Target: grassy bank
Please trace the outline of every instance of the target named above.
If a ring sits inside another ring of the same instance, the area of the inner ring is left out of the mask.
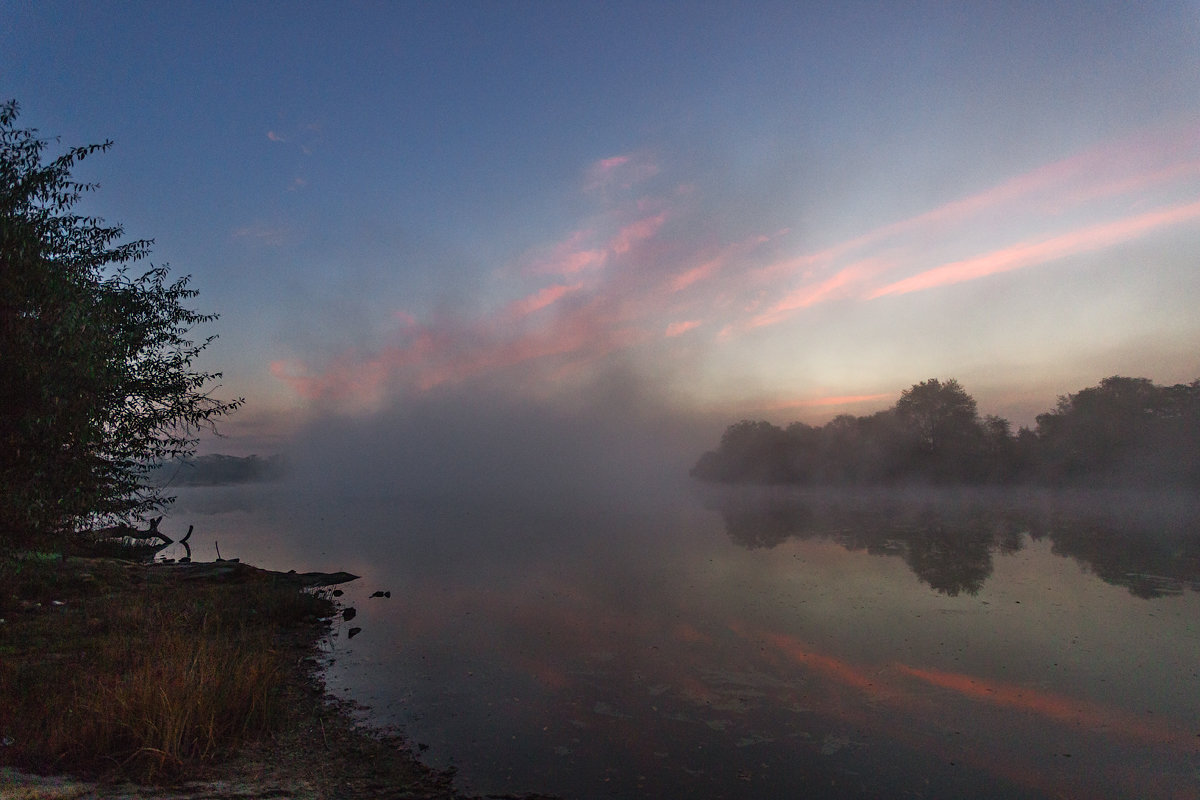
[[[0,767],[42,774],[72,775],[108,788],[78,797],[166,797],[169,793],[132,787],[177,786],[204,780],[241,796],[328,798],[429,797],[455,798],[449,775],[421,766],[402,741],[356,727],[346,709],[327,696],[313,657],[336,609],[326,593],[301,590],[294,578],[241,565],[222,565],[217,572],[125,563],[111,559],[25,557],[0,563]]]
[[[171,780],[194,775],[250,740],[279,729],[285,681],[294,652],[276,641],[279,630],[298,633],[334,611],[327,598],[260,580],[229,583],[194,581],[183,585],[155,576],[154,568],[99,559],[26,558],[0,564],[0,698],[0,736],[6,744],[0,755],[6,765],[18,765],[41,772],[58,771],[150,781]]]

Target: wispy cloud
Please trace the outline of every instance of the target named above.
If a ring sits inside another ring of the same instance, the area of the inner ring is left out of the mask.
[[[645,341],[662,337],[665,324],[658,319],[666,289],[662,269],[645,269],[657,253],[651,245],[658,240],[671,217],[669,203],[644,196],[613,201],[605,199],[603,208],[586,224],[579,225],[560,240],[534,250],[517,269],[498,270],[496,293],[501,297],[519,286],[525,289],[513,299],[498,303],[472,316],[440,316],[424,321],[406,312],[397,328],[384,336],[385,342],[373,350],[349,349],[312,365],[305,359],[280,359],[270,366],[272,374],[303,397],[348,408],[369,409],[382,403],[390,394],[429,390],[434,387],[518,367],[556,378]],[[616,157],[599,162],[591,168],[592,178],[648,174],[649,168],[635,157]],[[669,332],[673,337],[701,323],[682,315]]]
[[[599,196],[597,210],[561,235],[493,273],[497,283],[480,296],[493,298],[473,314],[458,317],[410,315],[394,330],[380,333],[377,347],[348,350],[321,363],[279,361],[272,372],[304,397],[372,404],[395,391],[414,391],[514,368],[550,381],[616,353],[688,334],[688,347],[720,347],[738,337],[785,323],[823,304],[857,304],[980,279],[1003,272],[1037,267],[1074,255],[1092,253],[1200,219],[1196,159],[1187,148],[1159,142],[1159,149],[1147,151],[1145,137],[1098,147],[1001,182],[988,189],[810,251],[788,252],[790,232],[765,233],[713,224],[719,209],[704,205],[701,188],[661,195]],[[653,174],[637,155],[620,155],[598,161],[587,170],[587,186],[616,185],[621,175]],[[792,405],[830,406],[880,400],[879,394],[795,401]],[[282,244],[284,231],[261,227],[240,229],[234,236]],[[1146,210],[1147,198],[1160,198],[1158,209]]]
[[[519,319],[549,306],[556,302],[565,296],[580,289],[581,284],[568,285],[559,284],[546,287],[533,294],[515,301],[508,306],[507,316],[513,319]]]
[[[1044,264],[1070,256],[1102,249],[1140,237],[1156,229],[1184,222],[1200,219],[1200,201],[1192,203],[1098,224],[1039,241],[1020,243],[968,259],[945,264],[881,287],[867,295],[868,299],[930,289],[976,279],[1003,272]]]
[[[773,324],[787,318],[791,312],[835,299],[855,296],[870,279],[895,267],[895,262],[878,258],[866,258],[848,265],[823,280],[801,286],[791,291],[767,310],[754,316],[748,323],[751,328]]]
[[[295,238],[295,230],[289,225],[272,225],[261,223],[253,223],[234,229],[230,234],[232,239],[237,240],[250,241],[273,247],[281,247],[290,244]]]
[[[543,324],[527,328],[513,323],[555,303],[578,287],[552,287],[515,302],[491,317],[475,321],[444,319],[427,324],[404,322],[393,342],[369,354],[348,349],[314,370],[302,361],[278,360],[270,365],[271,374],[308,400],[330,403],[345,410],[373,410],[395,392],[426,391],[442,384],[458,382],[507,368],[547,361],[547,368],[561,367],[562,359],[588,361],[628,347],[646,338],[638,328],[620,324],[592,301],[550,317]]]
[[[666,221],[667,215],[663,212],[637,220],[622,228],[608,244],[608,250],[617,255],[624,255],[637,245],[653,237]]]
[[[561,241],[544,250],[544,255],[537,256],[523,271],[526,275],[553,275],[562,277],[569,276],[603,267],[615,257],[624,256],[641,243],[653,238],[668,218],[665,211],[628,221],[605,239],[592,227],[574,231]]]
[[[603,266],[607,258],[607,250],[594,243],[596,232],[591,228],[583,228],[572,232],[562,240],[546,248],[540,248],[541,254],[535,256],[523,272],[528,275],[545,275],[568,276]]]
[[[1076,254],[1097,251],[1150,234],[1156,230],[1197,220],[1196,204],[1190,201],[1156,211],[1129,213],[1147,191],[1173,191],[1196,196],[1195,178],[1200,175],[1200,167],[1188,147],[1151,131],[1124,141],[1106,143],[1081,154],[1046,165],[972,195],[806,254],[782,257],[756,270],[759,280],[782,295],[732,330],[777,324],[814,305],[835,300],[866,300],[964,282],[1011,270],[1042,265]],[[930,242],[945,247],[968,248],[974,240],[1007,236],[1011,242],[988,252],[928,267]],[[1078,216],[1107,217],[1105,222],[1066,228]],[[1187,129],[1193,139],[1200,130]]]
[[[670,323],[667,327],[664,334],[666,337],[671,338],[681,335],[702,325],[702,321],[698,320],[689,320]]]
[[[305,155],[312,155],[322,138],[321,126],[316,123],[302,123],[293,125],[285,125],[285,131],[277,128],[267,130],[265,136],[270,142],[285,144],[290,144]]]
[[[644,154],[619,154],[618,155],[600,159],[587,169],[584,189],[588,192],[598,192],[616,189],[626,190],[658,174],[660,167]]]

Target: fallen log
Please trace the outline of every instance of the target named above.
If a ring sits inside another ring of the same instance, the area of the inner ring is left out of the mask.
[[[341,584],[356,580],[359,576],[343,571],[329,573],[321,572],[281,572],[263,569],[235,561],[216,561],[212,562],[166,563],[146,565],[146,574],[151,580],[160,575],[163,579],[204,580],[221,583],[242,583],[258,581],[269,581],[304,588],[314,588]]]
[[[143,531],[124,523],[88,532],[96,541],[113,541],[144,540],[148,546],[150,541],[156,539],[161,542],[161,547],[174,543],[174,540],[159,531],[158,526],[163,517],[161,516],[150,521],[149,528]],[[141,546],[136,543],[130,546]]]

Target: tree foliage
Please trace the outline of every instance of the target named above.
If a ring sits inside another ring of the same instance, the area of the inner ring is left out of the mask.
[[[1146,378],[1108,377],[1098,385],[1061,398],[1053,411],[1037,416],[1037,435],[1042,447],[1042,469],[1049,478],[1058,482],[1072,482],[1088,476],[1111,482],[1144,481],[1200,486],[1200,380],[1168,387],[1157,386]]]
[[[75,212],[81,197],[97,186],[72,180],[71,173],[81,160],[108,149],[112,142],[71,148],[49,161],[44,160],[49,142],[32,129],[17,128],[18,105],[11,100],[0,107],[0,493],[0,544],[26,544],[38,538],[65,534],[96,518],[137,520],[172,500],[146,482],[147,474],[162,460],[194,453],[197,433],[243,402],[222,402],[208,395],[209,384],[221,374],[193,370],[192,363],[213,338],[192,341],[190,329],[217,317],[191,311],[184,304],[196,295],[186,276],[171,281],[164,265],[130,273],[130,267],[148,257],[151,240],[122,241],[123,229]]]
[[[691,472],[698,479],[726,483],[760,483],[822,485],[885,485],[901,483],[966,484],[1028,482],[1050,484],[1200,486],[1200,382],[1161,387],[1146,379],[1114,376],[1097,385],[1059,399],[1056,409],[1038,417],[1036,430],[1020,429],[1015,435],[1007,419],[991,415],[981,418],[975,401],[956,380],[928,379],[905,390],[892,408],[867,417],[841,415],[819,428],[796,422],[784,429],[767,422],[744,420],[730,427],[716,450],[704,454]]]

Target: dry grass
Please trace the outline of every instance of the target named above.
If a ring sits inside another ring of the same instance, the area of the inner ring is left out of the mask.
[[[274,729],[281,717],[282,681],[294,656],[277,646],[279,631],[309,623],[333,610],[326,599],[265,581],[218,585],[150,580],[146,568],[99,560],[70,559],[66,562],[30,561],[0,563],[0,681],[0,739],[0,764],[46,772],[61,771],[160,782],[194,775],[246,742]]]

